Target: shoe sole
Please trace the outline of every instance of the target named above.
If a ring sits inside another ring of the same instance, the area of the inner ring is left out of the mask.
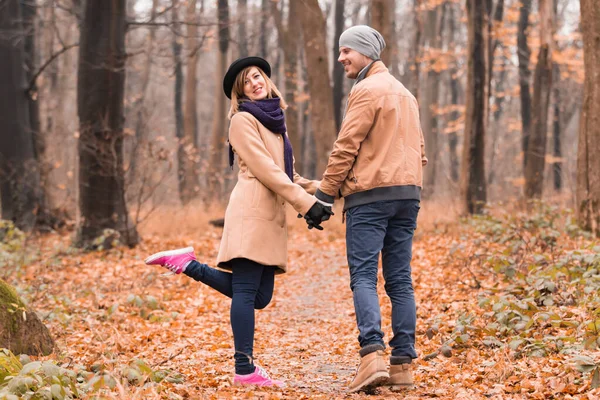
[[[149,264],[159,258],[165,256],[170,256],[183,254],[194,251],[193,247],[188,247],[179,249],[160,252],[151,255],[144,260],[145,264]]]
[[[389,377],[389,374],[385,372],[379,372],[371,376],[359,386],[355,388],[351,388],[349,391],[353,393],[373,387],[380,386],[384,383],[388,381]]]
[[[394,392],[399,392],[413,389],[414,388],[414,384],[396,384],[392,385],[389,385],[390,390]]]

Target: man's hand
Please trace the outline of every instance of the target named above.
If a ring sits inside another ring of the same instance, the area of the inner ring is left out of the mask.
[[[320,224],[324,221],[329,220],[332,215],[334,215],[331,207],[324,205],[317,201],[309,210],[304,217],[306,220],[309,229],[315,228],[319,230],[323,230],[323,228]]]

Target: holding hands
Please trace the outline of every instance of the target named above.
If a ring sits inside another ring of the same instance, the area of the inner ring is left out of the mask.
[[[323,230],[323,228],[320,224],[325,221],[329,220],[332,215],[334,215],[332,210],[334,199],[334,197],[326,194],[317,189],[317,191],[315,195],[316,201],[306,214],[304,217],[307,223],[309,229],[315,228],[319,230]],[[301,218],[302,217],[299,213],[298,217]]]

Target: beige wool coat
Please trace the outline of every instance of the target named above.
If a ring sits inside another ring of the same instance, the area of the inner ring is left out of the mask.
[[[239,112],[232,117],[229,130],[229,140],[237,157],[239,167],[238,180],[231,194],[225,215],[224,230],[217,259],[218,267],[231,270],[228,262],[236,258],[247,258],[263,265],[278,266],[276,273],[285,273],[287,264],[287,238],[286,203],[290,204],[299,213],[303,215],[313,206],[316,200],[313,196],[320,182],[302,178],[294,171],[294,183],[285,172],[283,135],[273,133],[261,124],[254,116],[246,112]]]

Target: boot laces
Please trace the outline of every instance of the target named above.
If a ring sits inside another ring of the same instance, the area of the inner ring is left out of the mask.
[[[266,379],[271,379],[266,371],[261,367],[257,365],[255,365],[256,369],[256,371],[258,374],[259,375]]]

